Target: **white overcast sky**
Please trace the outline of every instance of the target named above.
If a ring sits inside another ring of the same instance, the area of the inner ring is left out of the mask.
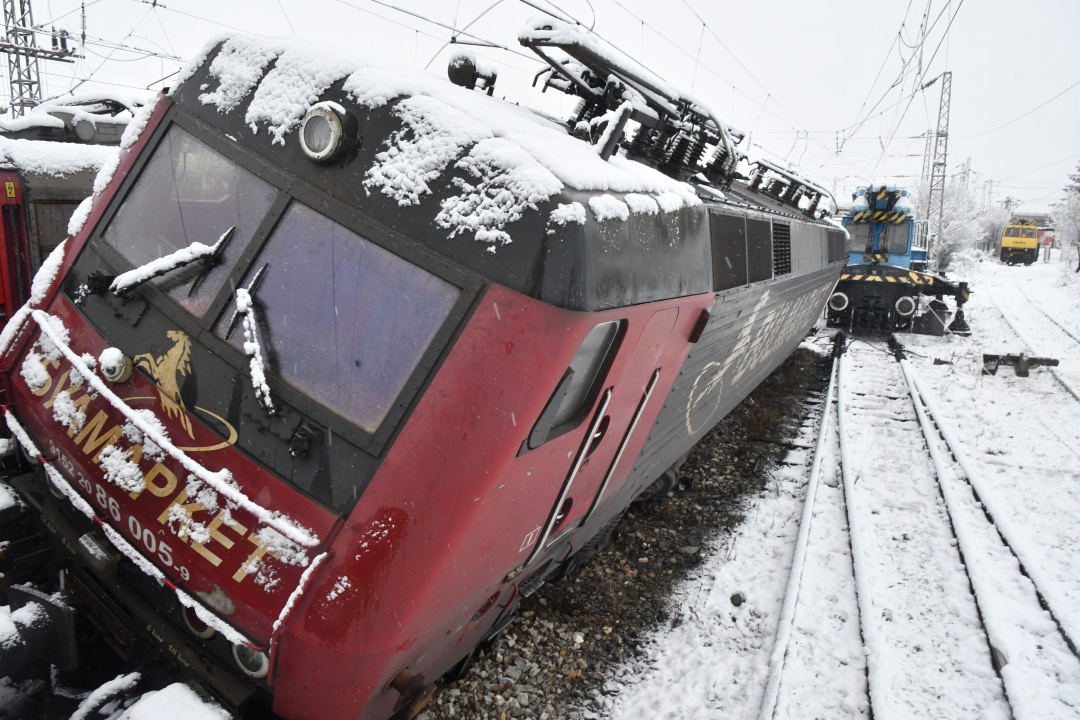
[[[788,163],[843,197],[869,181],[913,185],[921,172],[927,132],[937,126],[941,81],[920,92],[917,88],[948,70],[953,73],[947,168],[953,176],[970,157],[969,183],[982,198],[992,180],[995,203],[1011,196],[1023,202],[1017,213],[1047,211],[1080,161],[1080,0],[803,0],[528,0],[533,5],[568,14],[673,85],[692,92],[735,126],[751,133],[752,152]],[[179,62],[127,49],[144,50],[182,58],[192,56],[211,36],[239,30],[277,36],[296,36],[424,67],[445,77],[446,48],[453,26],[514,51],[478,47],[476,51],[501,67],[495,94],[533,105],[553,106],[528,86],[541,64],[527,57],[515,38],[526,20],[542,13],[518,0],[162,0],[87,0],[85,6],[87,45],[78,63],[41,62],[46,95],[60,94],[81,82],[79,90],[161,87],[160,78],[178,70]],[[81,4],[72,0],[33,0],[34,23],[82,35]],[[918,47],[924,16],[930,29]],[[38,45],[49,46],[49,36],[39,34]]]

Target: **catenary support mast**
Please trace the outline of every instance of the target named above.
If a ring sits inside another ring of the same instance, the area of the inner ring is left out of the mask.
[[[38,48],[36,41],[37,30],[34,25],[32,9],[30,0],[3,0],[5,35],[0,42],[0,51],[8,55],[9,83],[12,115],[16,117],[22,116],[25,112],[40,103],[42,96],[39,65],[38,61],[42,58],[73,63],[74,50],[67,48],[67,33],[52,34],[54,47],[50,49]]]
[[[946,170],[949,120],[951,97],[951,71],[945,71],[942,75],[923,86],[923,90],[941,78],[942,83],[938,122],[934,142],[934,153],[930,168],[931,174],[928,202],[929,236],[929,259],[932,268],[935,264],[936,252],[942,228]],[[937,205],[935,214],[935,200]]]

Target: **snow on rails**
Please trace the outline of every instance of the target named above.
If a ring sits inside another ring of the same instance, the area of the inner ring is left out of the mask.
[[[858,618],[859,637],[847,636],[866,647],[863,688],[869,706],[849,705],[844,715],[861,716],[870,708],[874,717],[967,717],[989,713],[1022,718],[1073,717],[1080,698],[1080,659],[1075,641],[1079,630],[1071,592],[1060,571],[1047,566],[1038,547],[986,479],[943,411],[931,385],[921,379],[895,338],[891,343],[852,340],[836,363],[837,399],[819,426],[832,440],[819,440],[812,467],[831,466],[841,479],[824,483],[844,488],[842,493],[822,498],[847,511],[842,529],[801,528],[772,656],[759,718],[789,715],[791,698],[800,697],[802,713],[822,701],[806,697],[807,673],[814,672],[821,687],[830,661],[842,658],[816,631],[838,616]],[[819,574],[837,545],[826,540],[830,531],[848,537],[848,561],[826,579],[815,577],[816,586],[854,586],[856,608],[816,597],[800,586],[804,562],[812,563]],[[825,522],[838,522],[836,509],[804,507],[804,522],[820,514]],[[813,538],[803,549],[802,537]],[[816,495],[807,490],[808,505]],[[835,432],[827,421],[835,416]]]
[[[990,296],[1004,297],[1022,318],[1038,311],[1018,301],[1015,279],[977,267],[976,278],[984,288],[972,313],[974,336],[945,338],[896,334],[892,348],[882,340],[849,339],[846,354],[835,364],[836,396],[809,399],[813,412],[759,496],[747,504],[743,525],[718,541],[712,557],[677,593],[676,621],[652,635],[645,655],[605,688],[611,718],[621,720],[647,715],[687,716],[703,712],[764,719],[814,717],[1073,717],[1080,698],[1080,660],[1077,653],[1076,517],[1080,517],[1079,454],[1067,429],[1080,424],[1080,405],[1044,366],[1033,369],[1029,378],[982,375],[982,344],[1014,346],[1015,336],[995,310]],[[1060,311],[1070,304],[1044,273],[1023,278],[1020,285],[1062,327],[1076,333],[1078,324]],[[1060,355],[1067,373],[1078,358],[1064,335],[1051,339],[1049,321],[1036,349]],[[661,689],[679,681],[685,689],[677,699],[666,697]],[[826,353],[820,335],[812,344]]]

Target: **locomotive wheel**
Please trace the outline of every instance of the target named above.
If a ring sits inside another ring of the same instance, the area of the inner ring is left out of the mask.
[[[574,576],[593,560],[599,552],[611,541],[615,528],[621,520],[625,512],[620,512],[614,517],[574,554],[560,565],[549,575],[548,579],[553,582]]]
[[[471,649],[469,653],[444,674],[443,680],[450,682],[457,682],[464,679],[474,665],[481,650],[479,645]]]
[[[673,470],[669,469],[635,498],[635,502],[645,503],[665,497],[678,485],[679,478],[677,473]]]

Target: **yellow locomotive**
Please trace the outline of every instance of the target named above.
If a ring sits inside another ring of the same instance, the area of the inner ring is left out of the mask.
[[[1011,265],[1022,263],[1030,266],[1038,258],[1038,228],[1035,223],[1024,219],[1018,219],[1017,221],[1009,224],[1003,229],[1000,242],[1000,258],[1003,263]]]

